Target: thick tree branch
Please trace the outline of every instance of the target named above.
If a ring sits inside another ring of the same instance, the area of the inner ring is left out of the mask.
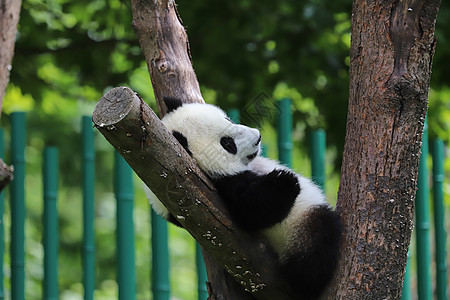
[[[132,24],[137,36],[146,60],[159,109],[163,116],[166,112],[165,104],[161,101],[164,96],[176,97],[186,103],[197,102],[204,102],[200,90],[190,58],[188,38],[184,28],[181,23],[176,8],[175,0],[132,0],[133,20]]]
[[[123,87],[113,89],[101,98],[94,111],[93,120],[97,128],[125,159],[136,173],[152,190],[160,200],[210,255],[234,277],[246,290],[251,291],[257,299],[290,299],[283,291],[284,285],[276,271],[276,261],[263,245],[250,236],[237,230],[228,218],[212,185],[193,160],[170,133],[144,101],[139,98],[128,88]],[[229,299],[247,299],[249,295],[240,291],[239,295]]]

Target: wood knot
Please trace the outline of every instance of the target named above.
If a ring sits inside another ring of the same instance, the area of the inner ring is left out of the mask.
[[[156,64],[156,66],[159,72],[162,73],[166,73],[170,68],[170,62],[164,59],[163,60],[159,60]]]

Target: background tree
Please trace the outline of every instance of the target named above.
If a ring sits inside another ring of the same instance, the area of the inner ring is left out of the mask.
[[[17,29],[17,26],[19,19],[21,0],[16,0],[14,1],[2,1],[0,9],[0,69],[3,70],[0,74],[0,112],[1,110],[1,106],[7,85],[9,81],[9,75],[12,68],[11,64],[14,53],[14,47]]]
[[[6,87],[9,81],[9,75],[12,68],[11,64],[14,53],[14,47],[20,11],[21,1],[19,0],[13,1],[5,1],[1,2],[0,13],[0,70],[3,70],[0,73],[0,112],[1,114],[3,100],[5,93]],[[12,171],[13,169],[8,166],[0,159],[0,192],[4,187],[12,178]]]

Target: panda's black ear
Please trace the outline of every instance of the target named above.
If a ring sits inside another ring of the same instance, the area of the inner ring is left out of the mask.
[[[182,106],[183,104],[181,100],[177,98],[169,97],[164,97],[163,100],[166,105],[168,109],[167,113],[171,112]]]

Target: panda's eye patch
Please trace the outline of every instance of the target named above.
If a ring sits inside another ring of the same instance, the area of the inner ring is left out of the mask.
[[[228,152],[232,154],[236,154],[237,152],[237,147],[233,139],[233,138],[226,136],[221,138],[220,143],[224,149]]]

